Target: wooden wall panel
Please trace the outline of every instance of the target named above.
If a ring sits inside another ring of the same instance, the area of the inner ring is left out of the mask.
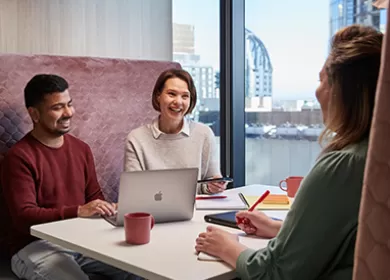
[[[172,0],[0,0],[0,52],[7,53],[42,54],[109,57],[162,60],[172,60]]]

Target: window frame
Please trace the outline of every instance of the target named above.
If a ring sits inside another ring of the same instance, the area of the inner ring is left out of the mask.
[[[229,176],[234,178],[234,182],[228,186],[228,188],[245,186],[246,182],[245,173],[246,160],[245,137],[245,0],[220,0],[220,153],[221,171],[224,176]]]

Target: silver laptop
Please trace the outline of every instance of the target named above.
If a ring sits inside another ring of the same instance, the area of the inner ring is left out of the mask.
[[[104,217],[107,221],[116,226],[123,226],[124,215],[133,212],[146,212],[152,214],[156,223],[179,221],[189,220],[192,219],[194,210],[198,175],[198,168],[187,168],[183,169],[174,169],[122,172],[120,180],[117,215]]]

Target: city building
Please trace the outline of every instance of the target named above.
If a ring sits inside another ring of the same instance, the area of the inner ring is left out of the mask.
[[[373,4],[376,0],[330,0],[330,36],[333,36],[337,31],[346,26],[353,24],[361,24],[374,27],[378,30],[384,31],[384,27],[386,22],[386,14],[385,10],[381,10],[376,8]]]
[[[208,66],[185,65],[182,65],[183,69],[184,69],[190,73],[194,80],[195,86],[196,87],[199,100],[205,99],[208,98],[219,98],[216,95],[214,79],[214,71],[212,67]]]
[[[192,75],[198,93],[199,101],[198,110],[211,110],[216,107],[216,103],[212,99],[219,99],[219,72],[217,72],[210,66],[200,64],[200,56],[196,54],[195,47],[195,29],[192,25],[173,23],[173,60],[179,62],[185,70],[186,70]],[[254,33],[245,28],[246,48],[245,73],[246,88],[245,86],[246,106],[247,110],[272,110],[272,77],[273,69],[268,51],[263,43]]]
[[[173,53],[195,54],[195,38],[194,33],[195,29],[193,25],[173,23]]]
[[[344,27],[355,23],[356,4],[356,0],[330,0],[330,36],[332,36],[339,30]]]
[[[374,27],[379,30],[380,30],[380,10],[373,6],[373,0],[357,0],[356,3],[356,23]]]
[[[173,60],[181,64],[182,68],[190,73],[194,81],[195,87],[196,87],[199,100],[198,105],[207,108],[207,99],[219,98],[215,89],[215,83],[214,70],[211,66],[201,65],[200,62],[200,57],[195,51],[195,30],[194,26],[187,24],[183,24],[173,23]]]
[[[245,83],[246,109],[251,110],[272,110],[272,80],[273,68],[269,54],[263,42],[252,32],[246,28],[245,31],[245,36],[246,40],[245,45],[246,50],[245,55]]]

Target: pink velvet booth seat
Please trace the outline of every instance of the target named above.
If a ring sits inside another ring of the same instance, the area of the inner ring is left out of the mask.
[[[124,146],[126,135],[133,129],[152,120],[157,115],[151,104],[151,96],[153,87],[158,75],[164,70],[171,68],[180,68],[179,64],[172,62],[146,61],[138,60],[57,56],[0,54],[0,164],[6,152],[14,143],[20,139],[33,127],[24,104],[24,88],[26,84],[35,74],[44,73],[56,74],[65,78],[70,85],[69,89],[76,112],[73,119],[73,128],[71,133],[89,144],[94,155],[98,179],[107,200],[116,200],[117,196],[120,174],[123,169]],[[5,205],[0,199],[0,209]]]
[[[388,20],[385,35],[385,40],[383,46],[380,75],[377,88],[375,108],[371,130],[370,140],[363,187],[355,255],[354,280],[386,280],[390,279],[390,148],[389,144],[390,138],[390,35],[390,22]],[[390,8],[387,11],[387,18],[390,19]]]
[[[70,94],[73,100],[76,112],[73,118],[71,133],[89,144],[93,152],[99,181],[106,197],[111,200],[116,199],[120,173],[123,169],[124,144],[126,136],[131,130],[150,121],[157,115],[151,104],[151,96],[153,87],[158,75],[164,70],[170,68],[180,68],[179,64],[171,62],[164,62],[118,59],[35,55],[31,56],[0,54],[0,163],[9,148],[33,127],[24,104],[23,90],[26,84],[36,73],[48,73],[60,75],[68,81]]]

